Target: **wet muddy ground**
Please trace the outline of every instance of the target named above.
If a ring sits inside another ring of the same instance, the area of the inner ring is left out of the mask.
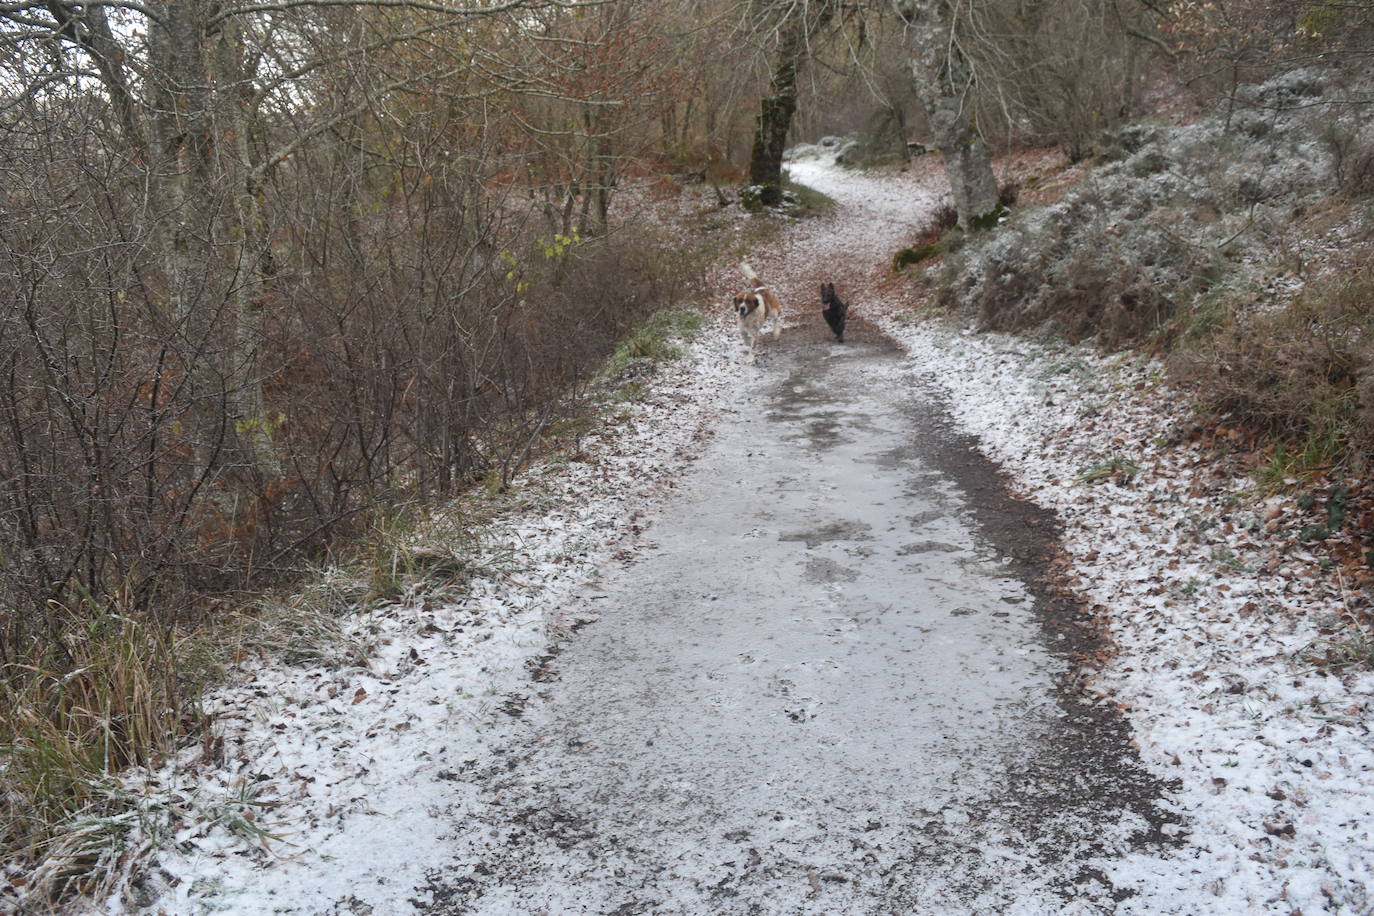
[[[585,622],[545,661],[526,694],[510,697],[499,753],[453,775],[453,862],[416,893],[429,913],[836,913],[1059,912],[1071,901],[1087,912],[1110,912],[1118,896],[1093,863],[1122,849],[1163,843],[1157,786],[1133,761],[1124,724],[1109,711],[1089,706],[1073,691],[1075,665],[1104,651],[1087,616],[1055,591],[1053,518],[1009,496],[994,468],[950,432],[939,405],[898,371],[899,352],[860,321],[838,345],[810,318],[761,344],[758,366],[740,366],[734,407],[628,563],[588,588],[563,617]]]

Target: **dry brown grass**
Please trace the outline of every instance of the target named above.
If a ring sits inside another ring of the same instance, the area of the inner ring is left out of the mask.
[[[1374,271],[1366,268],[1352,275],[1336,274],[1312,283],[1290,303],[1221,303],[1220,313],[1208,319],[1212,331],[1184,344],[1170,358],[1171,370],[1182,380],[1196,385],[1207,405],[1218,413],[1261,430],[1276,440],[1284,466],[1275,473],[1327,472],[1342,468],[1362,472],[1374,455],[1374,334],[1369,327],[1374,314]]]
[[[69,606],[53,604],[47,613],[63,627],[63,639],[26,661],[9,663],[0,677],[0,748],[4,753],[4,791],[0,793],[0,845],[9,864],[29,873],[19,890],[27,899],[58,899],[77,892],[90,892],[109,876],[111,861],[123,848],[122,836],[138,823],[115,776],[127,767],[155,765],[181,739],[202,724],[190,700],[211,669],[204,654],[168,630],[133,620],[131,608],[88,601]]]

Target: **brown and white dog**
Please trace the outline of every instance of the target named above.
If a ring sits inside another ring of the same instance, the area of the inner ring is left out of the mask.
[[[749,291],[736,295],[733,300],[737,321],[744,343],[749,349],[746,362],[753,363],[755,359],[755,346],[767,320],[771,317],[774,321],[773,330],[775,339],[780,335],[782,324],[782,309],[778,298],[771,289],[763,285],[757,274],[748,263],[741,263],[741,269],[747,280],[754,286]]]

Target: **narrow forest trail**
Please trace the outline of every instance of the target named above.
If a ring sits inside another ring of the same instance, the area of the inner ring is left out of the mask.
[[[457,774],[451,820],[452,865],[431,870],[423,910],[432,913],[906,913],[1111,911],[1114,894],[1094,860],[1159,839],[1158,787],[1134,762],[1120,721],[1080,706],[1059,682],[1092,635],[1072,629],[1045,582],[1055,537],[1053,517],[1009,497],[993,467],[953,434],[936,398],[922,389],[897,348],[863,320],[859,301],[846,345],[835,344],[820,321],[812,283],[824,278],[856,292],[877,281],[883,266],[871,253],[896,247],[913,227],[906,208],[868,207],[859,180],[822,169],[803,177],[837,199],[836,213],[798,228],[756,259],[789,308],[789,329],[762,342],[757,366],[738,366],[726,382],[733,394],[710,442],[652,521],[637,560],[614,570],[559,611],[564,618],[589,621],[540,667],[541,680],[511,699],[496,753]]]
[[[1192,402],[1146,357],[966,330],[949,321],[913,318],[910,289],[889,275],[890,253],[913,240],[941,185],[930,168],[866,175],[812,161],[792,163],[793,175],[837,200],[832,213],[793,224],[748,258],[785,301],[789,327],[748,365],[725,304],[743,282],[732,264],[708,278],[715,312],[684,358],[654,363],[573,454],[534,464],[496,501],[482,530],[451,545],[468,575],[455,585],[417,586],[395,601],[334,609],[346,659],[253,655],[204,705],[216,737],[143,775],[146,824],[133,837],[126,883],[81,913],[198,914],[791,914],[1368,912],[1374,757],[1367,720],[1374,673],[1313,671],[1301,658],[1349,598],[1296,536],[1306,517],[1292,499],[1249,500],[1231,465],[1185,434],[1197,424]],[[707,215],[745,235],[750,218],[714,207],[705,194],[669,200],[668,231]],[[818,313],[820,282],[832,282],[852,307],[847,344],[834,343]],[[1120,453],[1133,457],[1134,475],[1088,482],[1083,472]],[[435,516],[439,538],[463,522],[462,506]]]

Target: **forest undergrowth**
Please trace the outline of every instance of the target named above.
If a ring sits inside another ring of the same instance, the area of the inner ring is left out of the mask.
[[[448,500],[428,495],[413,463],[401,462],[392,485],[354,503],[316,550],[300,549],[279,570],[255,580],[267,585],[193,592],[168,587],[154,604],[130,589],[57,595],[25,626],[46,626],[47,639],[10,634],[0,686],[0,774],[0,872],[16,894],[52,902],[97,895],[143,854],[124,838],[163,836],[159,822],[190,813],[154,811],[121,776],[130,767],[155,769],[187,744],[203,743],[212,755],[216,723],[202,711],[201,696],[256,658],[275,657],[334,668],[366,665],[376,648],[344,637],[343,619],[398,600],[463,588],[485,532],[511,504],[510,482],[531,464],[577,457],[581,439],[628,409],[659,362],[682,356],[680,344],[700,327],[699,280],[709,262],[734,256],[799,214],[756,216],[740,234],[736,220],[717,220],[714,209],[702,209],[673,227],[623,224],[603,239],[556,241],[519,270],[520,293],[541,299],[539,326],[523,329],[522,340],[538,348],[519,354],[531,386],[499,421],[471,432],[481,456]],[[196,815],[242,833],[257,829],[253,802]]]

